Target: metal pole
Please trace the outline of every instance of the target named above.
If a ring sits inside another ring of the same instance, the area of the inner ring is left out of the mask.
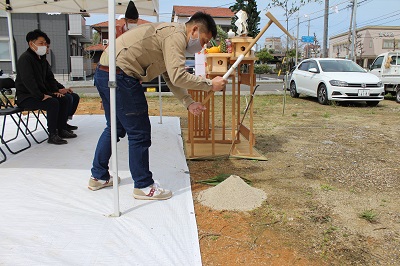
[[[297,21],[297,29],[296,44],[296,50],[295,61],[295,65],[299,64],[298,63],[298,50],[299,40],[298,42],[299,38],[299,22],[300,18],[298,16]]]
[[[310,17],[308,17],[308,36],[310,36]],[[310,58],[310,52],[309,51],[310,47],[309,46],[311,44],[308,43],[308,49],[307,50],[308,58]]]
[[[12,69],[12,74],[15,74],[16,72],[16,57],[14,47],[13,30],[12,26],[11,13],[10,11],[5,12],[7,13],[8,30],[9,36],[10,50]]]
[[[161,81],[161,77],[159,74],[158,78],[159,95],[159,107],[160,111],[159,115],[160,121],[159,119],[159,124],[162,124],[162,90]],[[157,11],[157,22],[159,22],[159,14]]]
[[[109,45],[108,49],[109,57],[109,81],[108,85],[110,89],[110,108],[111,130],[111,145],[112,149],[111,166],[111,170],[114,182],[113,183],[114,205],[114,213],[110,216],[116,217],[120,217],[119,200],[118,173],[117,141],[116,111],[116,52],[115,41],[116,37],[115,18],[115,0],[108,0],[109,36]]]
[[[353,31],[352,38],[353,44],[352,42],[353,50],[353,58],[352,58],[355,63],[356,61],[356,20],[357,4],[357,0],[354,0],[353,18]]]
[[[324,26],[323,43],[323,53],[322,53],[324,58],[327,58],[328,56],[328,25],[329,7],[329,0],[325,0],[325,4],[324,21]]]

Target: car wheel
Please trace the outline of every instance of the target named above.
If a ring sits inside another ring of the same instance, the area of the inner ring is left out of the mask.
[[[321,84],[318,89],[317,95],[318,101],[319,103],[323,105],[327,105],[328,103],[328,98],[327,89],[325,85],[323,84]]]
[[[368,101],[367,100],[366,105],[370,107],[374,107],[378,105],[379,101]]]
[[[290,96],[293,98],[297,98],[299,97],[299,93],[297,93],[296,86],[295,82],[293,80],[290,85]]]
[[[400,103],[400,88],[398,91],[397,89],[396,98],[396,102],[399,103]]]

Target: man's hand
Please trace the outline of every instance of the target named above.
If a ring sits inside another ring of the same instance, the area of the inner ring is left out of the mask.
[[[65,95],[64,94],[68,93],[68,89],[64,88],[60,89],[59,88],[58,93]]]
[[[52,96],[45,94],[44,95],[44,96],[42,100],[43,101],[48,100],[46,99],[52,98]]]
[[[59,89],[58,92],[59,93],[60,93],[64,95],[68,93],[73,93],[73,90],[70,88],[61,88],[63,89]]]
[[[226,88],[227,80],[220,76],[218,76],[212,79],[212,91],[220,91],[225,89]]]
[[[205,110],[206,110],[206,108],[202,103],[198,102],[193,102],[195,103],[190,104],[188,108],[189,112],[190,112],[194,115],[198,116],[199,115]]]
[[[54,94],[57,98],[64,97],[64,94],[57,92],[54,93]]]

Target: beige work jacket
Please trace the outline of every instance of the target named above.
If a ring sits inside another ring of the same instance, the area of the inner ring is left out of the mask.
[[[147,23],[126,32],[116,39],[116,66],[122,69],[127,75],[132,76],[144,82],[150,81],[159,75],[162,74],[168,86],[173,94],[187,107],[194,102],[186,90],[191,89],[208,91],[212,89],[212,84],[211,80],[191,74],[185,71],[185,52],[187,44],[186,38],[187,36],[185,24],[175,23]],[[100,59],[100,65],[109,66],[108,47],[103,53]]]

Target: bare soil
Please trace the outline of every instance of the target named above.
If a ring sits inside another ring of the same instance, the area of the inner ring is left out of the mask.
[[[217,211],[201,205],[195,200],[195,206],[203,265],[400,265],[400,106],[390,96],[376,107],[367,107],[363,104],[331,104],[323,107],[312,98],[286,99],[285,110],[283,115],[283,95],[264,95],[255,97],[254,108],[254,125],[256,137],[256,148],[267,157],[269,161],[238,160],[188,161],[192,181],[193,199],[201,191],[210,187],[195,182],[221,174],[234,174],[251,180],[253,186],[266,191],[267,199],[261,207],[249,212]],[[174,97],[163,97],[163,115],[181,117],[183,128],[187,122],[187,112]],[[78,114],[101,114],[99,98],[82,98]],[[148,97],[150,115],[159,115],[158,97]]]

